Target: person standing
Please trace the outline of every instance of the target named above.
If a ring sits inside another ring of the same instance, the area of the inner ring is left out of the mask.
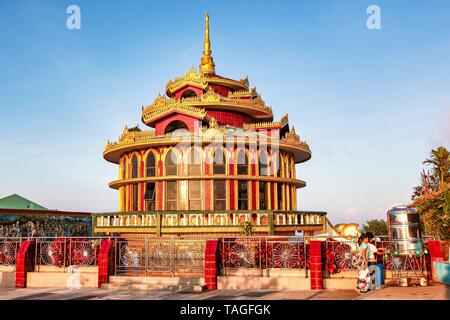
[[[369,291],[370,281],[370,275],[368,266],[370,250],[369,248],[367,235],[364,233],[358,238],[358,247],[359,245],[358,251],[361,261],[358,266],[357,287],[361,293],[366,293]]]
[[[385,249],[383,248],[377,248],[375,244],[375,235],[371,232],[367,232],[366,235],[368,239],[368,248],[369,252],[368,257],[368,265],[370,276],[370,289],[373,289],[376,285],[376,280],[377,264],[378,256],[381,256],[385,254]]]

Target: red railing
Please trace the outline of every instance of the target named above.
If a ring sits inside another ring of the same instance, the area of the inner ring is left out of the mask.
[[[244,269],[280,269],[303,270],[308,277],[310,255],[309,250],[310,241],[321,241],[323,269],[330,275],[344,271],[356,270],[361,267],[362,259],[358,252],[357,237],[311,237],[251,236],[249,237],[215,237],[219,242],[219,252],[218,257],[220,270],[224,274],[233,270]],[[141,274],[145,275],[160,272],[166,272],[170,273],[188,271],[203,272],[204,253],[206,240],[214,238],[197,236],[187,237],[147,237],[130,237],[126,239],[115,237],[106,237],[113,240],[114,267],[116,274]],[[97,266],[102,237],[57,237],[55,238],[26,238],[35,241],[34,251],[34,265],[51,265],[59,267],[78,266]],[[383,263],[385,270],[391,270],[396,272],[411,271],[423,273],[425,261],[427,239],[424,239],[424,250],[407,254],[398,254],[394,241],[380,240],[375,244],[379,247],[386,248],[386,254],[379,258],[379,262]],[[0,238],[0,265],[14,265],[16,254],[22,240],[21,238]]]

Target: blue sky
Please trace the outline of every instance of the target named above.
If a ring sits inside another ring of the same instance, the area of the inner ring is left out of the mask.
[[[137,1],[16,1],[0,0],[0,197],[17,193],[45,206],[62,210],[115,211],[118,204],[117,191],[107,188],[107,183],[117,177],[117,167],[103,160],[102,152],[108,139],[117,140],[125,124],[131,126],[139,123],[141,106],[151,103],[159,92],[163,93],[167,81],[183,74],[192,66],[197,68],[201,56],[205,10],[210,13],[212,49],[218,75],[239,79],[248,75],[251,86],[256,85],[267,104],[272,106],[277,119],[286,112],[299,135],[309,143],[313,153],[312,160],[297,166],[297,175],[308,182],[307,187],[299,191],[299,208],[303,210],[326,210],[333,222],[364,222],[369,218],[384,218],[386,209],[393,205],[409,201],[412,187],[418,184],[422,163],[431,149],[441,145],[450,146],[450,1],[363,1]],[[76,3],[81,9],[81,30],[67,30],[66,25],[66,7]],[[370,30],[366,28],[367,6],[375,4],[381,8],[382,30]]]

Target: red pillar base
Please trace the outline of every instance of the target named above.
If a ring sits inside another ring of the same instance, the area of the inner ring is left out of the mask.
[[[219,244],[218,246],[219,240],[209,240],[206,242],[205,255],[205,283],[208,290],[217,290],[217,286],[218,264],[218,252]]]
[[[310,282],[311,290],[318,290],[323,289],[322,268],[322,241],[310,241],[309,253],[310,257]]]
[[[98,260],[98,288],[101,288],[102,284],[107,283],[109,282],[109,278],[110,272],[112,269],[112,263],[110,258],[110,254],[112,251],[112,240],[107,239],[103,239],[101,245]]]
[[[27,240],[22,242],[20,247],[16,256],[16,275],[15,288],[26,288],[27,272],[33,269],[34,265],[33,264],[34,260],[32,254],[32,249],[35,242],[31,240]]]

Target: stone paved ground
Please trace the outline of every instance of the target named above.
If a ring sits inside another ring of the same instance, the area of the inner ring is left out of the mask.
[[[354,299],[359,300],[381,300],[414,299],[437,300],[450,300],[450,287],[438,283],[428,287],[415,287],[403,288],[391,286],[387,286],[380,290],[376,290],[362,296],[354,290],[331,290],[309,291],[283,291],[261,290],[221,290],[199,293],[176,293],[169,291],[150,291],[146,292],[132,291],[116,291],[101,289],[0,289],[0,300],[131,300],[181,300],[185,299],[190,300],[293,300],[350,300]]]
[[[393,284],[385,286],[382,290],[375,290],[368,293],[364,295],[361,295],[354,299],[361,300],[450,300],[450,286],[442,284],[434,283],[429,286],[425,287],[414,286],[412,287],[399,287]]]

